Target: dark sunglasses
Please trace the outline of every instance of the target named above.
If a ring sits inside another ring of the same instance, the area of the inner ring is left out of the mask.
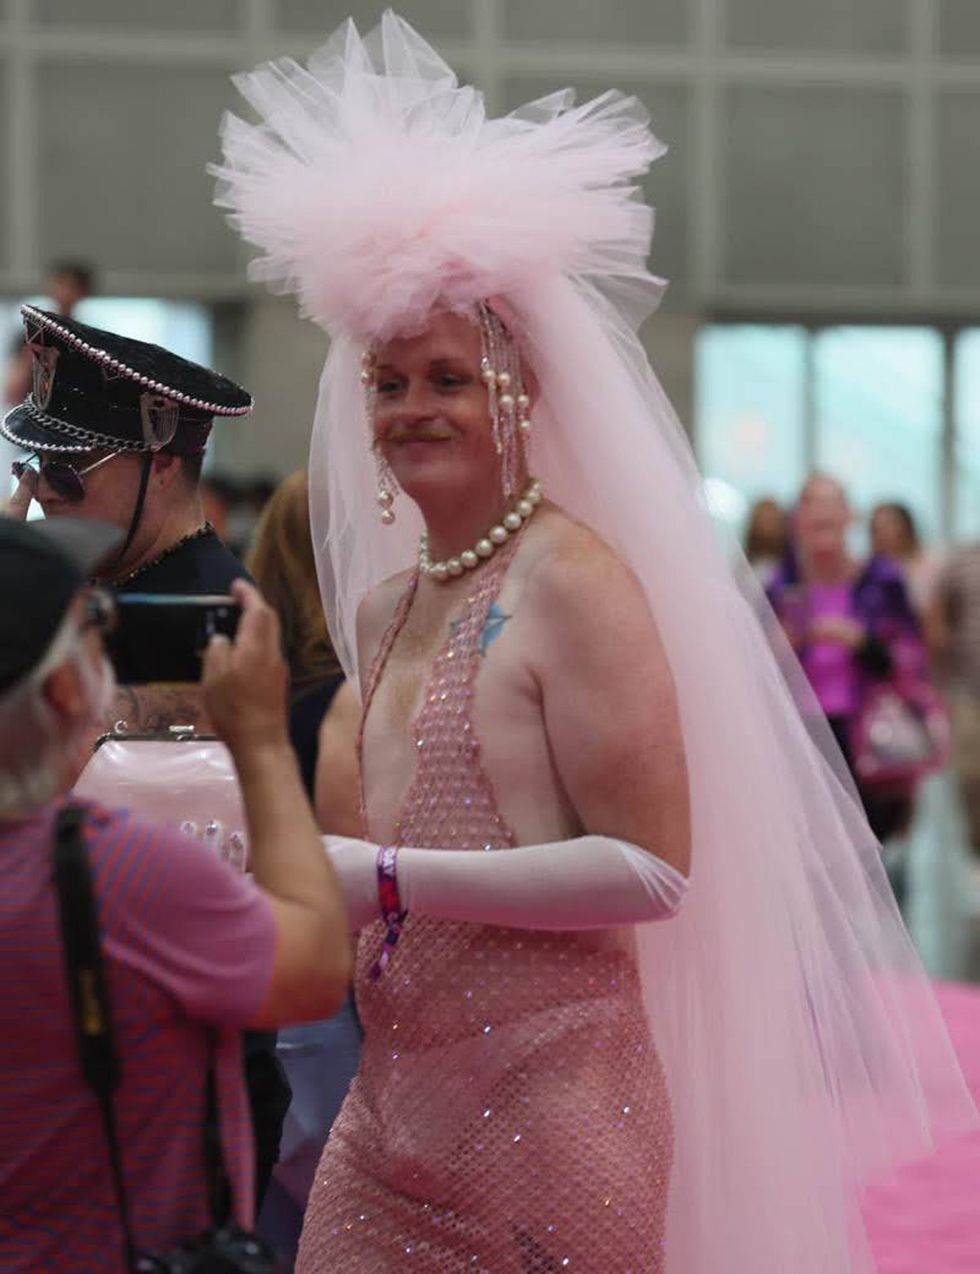
[[[117,621],[117,609],[114,597],[102,588],[92,587],[85,597],[85,616],[80,626],[81,632],[94,628],[104,635],[110,633],[115,629]]]
[[[122,453],[112,452],[106,456],[81,469],[66,460],[36,455],[24,461],[15,461],[11,468],[13,476],[19,481],[27,474],[32,474],[36,477],[42,476],[56,495],[63,500],[74,503],[80,502],[85,496],[84,476]]]

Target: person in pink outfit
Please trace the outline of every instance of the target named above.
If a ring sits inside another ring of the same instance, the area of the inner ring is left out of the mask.
[[[385,934],[378,917],[375,847],[340,841],[333,852],[362,935],[358,950],[358,1000],[368,1048],[318,1174],[301,1246],[300,1269],[388,1267],[414,1250],[434,1269],[545,1270],[597,1250],[638,1270],[659,1269],[672,1149],[671,1109],[661,1066],[647,1034],[630,924],[671,916],[683,897],[690,856],[688,793],[672,680],[642,589],[600,539],[537,494],[521,454],[516,482],[525,499],[505,500],[481,362],[480,333],[466,317],[439,312],[422,334],[382,345],[374,365],[376,445],[399,486],[426,516],[429,559],[448,558],[505,521],[519,504],[521,525],[480,567],[443,577],[432,559],[371,591],[361,606],[361,667],[372,668],[364,683],[363,784],[367,834],[381,845],[441,847],[401,850],[398,873],[407,916],[382,977],[370,976]],[[617,640],[594,619],[598,597]],[[629,1206],[638,1191],[650,1202],[640,1213]],[[377,1209],[365,1205],[381,1188],[388,1200]]]
[[[91,584],[92,574],[125,540],[121,529],[99,519],[63,517],[27,522],[0,516],[0,586],[7,602],[0,613],[0,949],[6,978],[0,1012],[0,1269],[6,1274],[108,1274],[173,1267],[146,1254],[171,1250],[212,1223],[202,1121],[212,1068],[232,1218],[250,1227],[255,1199],[255,1153],[242,1057],[242,1026],[263,1030],[333,1012],[343,998],[350,967],[342,899],[325,860],[286,734],[285,676],[276,617],[248,583],[232,585],[243,613],[234,641],[214,639],[204,658],[203,691],[211,718],[234,759],[251,838],[252,879],[246,879],[177,828],[80,795],[76,785],[113,697],[115,680],[104,640],[116,617],[111,597]],[[76,1013],[98,1032],[101,1002],[94,991],[73,1012],[54,848],[66,808],[74,813],[92,878],[119,1078],[111,1098],[118,1143],[118,1169],[112,1166],[99,1101],[77,1045]]]
[[[253,273],[298,298],[332,337],[313,428],[310,476],[312,525],[325,611],[344,670],[360,678],[363,839],[326,835],[357,936],[355,987],[365,1034],[361,1063],[317,1170],[299,1250],[299,1271],[537,1274],[568,1269],[597,1274],[845,1274],[870,1268],[856,1206],[857,1183],[970,1124],[973,1108],[828,731],[816,745],[786,682],[800,672],[757,588],[743,596],[712,528],[683,434],[649,368],[634,330],[660,289],[646,268],[652,221],[633,184],[662,151],[638,102],[610,93],[580,107],[559,93],[497,121],[412,29],[390,12],[366,41],[348,23],[305,67],[279,60],[236,80],[261,122],[225,118],[217,201],[262,253]]]

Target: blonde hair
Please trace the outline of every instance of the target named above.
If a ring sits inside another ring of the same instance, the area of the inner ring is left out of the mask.
[[[269,500],[261,517],[247,565],[264,597],[278,614],[282,629],[285,653],[293,680],[308,680],[336,675],[341,670],[326,627],[319,591],[310,527],[308,478],[305,470],[299,470],[283,480]]]

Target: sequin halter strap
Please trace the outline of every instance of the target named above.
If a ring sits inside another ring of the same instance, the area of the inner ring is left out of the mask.
[[[516,837],[500,815],[493,786],[481,763],[480,744],[473,727],[473,686],[480,669],[489,615],[523,536],[519,533],[481,570],[455,619],[451,622],[449,636],[433,662],[420,709],[410,726],[418,760],[416,771],[403,800],[395,826],[394,844],[419,844],[449,848],[491,848],[516,845]],[[418,586],[419,574],[414,572],[380,646],[367,683],[362,728],[394,642],[405,623]]]

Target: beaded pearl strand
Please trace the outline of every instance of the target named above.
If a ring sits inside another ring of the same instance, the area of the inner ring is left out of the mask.
[[[420,538],[419,567],[420,574],[440,582],[461,576],[467,571],[474,569],[494,554],[496,550],[510,539],[533,514],[542,497],[541,483],[537,480],[532,480],[512,509],[478,541],[473,547],[443,561],[433,561],[430,554],[427,531]]]
[[[516,490],[521,463],[527,464],[527,449],[531,425],[529,417],[530,399],[524,389],[519,352],[513,338],[498,316],[487,303],[481,302],[477,308],[477,320],[481,337],[481,376],[486,385],[494,445],[501,462],[501,479],[505,499],[511,498]]]

